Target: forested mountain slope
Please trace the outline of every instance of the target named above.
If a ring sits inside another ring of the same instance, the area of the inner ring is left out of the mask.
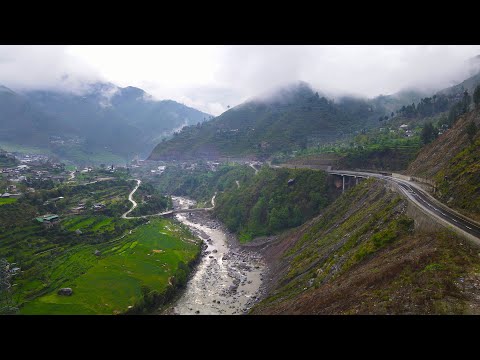
[[[334,101],[315,93],[308,84],[301,82],[293,86],[280,89],[272,95],[255,98],[231,109],[207,123],[185,128],[171,140],[160,143],[148,158],[152,160],[207,158],[216,158],[229,156],[265,158],[278,151],[288,151],[334,140],[348,133],[352,133],[374,125],[378,122],[378,115],[384,115],[385,109],[373,106],[366,100],[348,97]]]

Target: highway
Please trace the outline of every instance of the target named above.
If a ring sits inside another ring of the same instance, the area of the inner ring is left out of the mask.
[[[445,205],[439,202],[413,182],[397,178],[391,176],[374,173],[360,172],[341,170],[332,170],[327,172],[340,175],[343,174],[351,176],[370,177],[378,178],[392,183],[396,185],[404,195],[423,209],[428,213],[447,222],[448,224],[469,234],[476,238],[477,238],[480,243],[480,225],[473,220],[459,214]]]

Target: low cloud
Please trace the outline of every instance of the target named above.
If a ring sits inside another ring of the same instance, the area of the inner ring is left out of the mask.
[[[369,97],[373,97],[382,94],[390,94],[408,88],[416,88],[424,90],[434,90],[453,85],[472,75],[474,66],[478,72],[478,60],[474,63],[468,60],[480,53],[480,46],[359,46],[232,46],[225,49],[217,77],[225,84],[231,84],[232,88],[243,96],[266,92],[273,87],[304,80],[321,92],[333,95],[353,94]]]
[[[39,46],[9,45],[11,46],[0,46],[0,84],[16,90],[39,89],[57,89],[68,90],[81,93],[87,89],[89,83],[104,80],[101,74],[93,67],[68,54],[67,50],[68,46],[47,46],[43,45]]]
[[[314,89],[329,96],[354,95],[368,97],[390,94],[406,89],[418,89],[426,91],[434,91],[456,84],[480,70],[480,61],[471,59],[480,54],[480,46],[422,46],[264,46],[247,46],[0,46],[0,83],[15,90],[28,89],[65,89],[77,92],[85,91],[90,83],[98,81],[108,81],[122,87],[135,86],[143,89],[155,99],[171,99],[214,115],[218,115],[227,109],[257,95],[268,92],[277,87],[303,80],[310,84]]]

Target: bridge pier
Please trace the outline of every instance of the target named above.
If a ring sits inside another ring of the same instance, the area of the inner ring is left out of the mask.
[[[335,177],[334,183],[336,188],[338,189],[342,188],[342,193],[347,189],[348,189],[359,184],[362,180],[368,177],[368,176],[349,174],[348,173],[336,172],[330,171],[330,175],[336,176]],[[341,176],[341,180],[340,182],[340,178]]]

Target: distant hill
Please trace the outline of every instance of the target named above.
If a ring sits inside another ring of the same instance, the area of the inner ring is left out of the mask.
[[[15,141],[23,145],[38,146],[47,145],[49,141],[49,137],[59,132],[67,134],[72,134],[74,130],[54,116],[47,115],[36,106],[26,97],[17,93],[6,87],[0,85],[0,141]]]
[[[447,95],[453,97],[461,98],[466,89],[469,93],[469,94],[473,94],[474,88],[480,84],[480,72],[472,76],[458,84],[442,90],[437,93]]]
[[[375,125],[379,115],[385,115],[385,108],[375,106],[365,99],[346,97],[334,101],[318,94],[306,83],[300,82],[291,86],[282,88],[267,96],[263,95],[246,102],[225,112],[211,121],[200,125],[187,127],[170,139],[159,144],[148,158],[154,160],[173,159],[214,158],[230,156],[263,158],[279,151],[286,151],[332,141],[348,133],[353,133]]]
[[[151,96],[141,89],[133,87],[120,88],[112,97],[110,102],[114,109],[126,119],[127,123],[141,130],[146,141],[150,144],[156,145],[163,138],[172,135],[174,131],[180,130],[183,126],[194,125],[210,119],[211,115],[197,110],[171,100],[155,101]]]
[[[61,157],[79,162],[121,162],[136,155],[147,156],[159,141],[184,127],[211,119],[210,115],[171,100],[156,101],[141,89],[131,87],[121,88],[109,83],[96,83],[89,86],[89,90],[80,94],[62,91],[44,90],[26,91],[19,93],[0,85],[0,141],[11,145],[26,146],[44,149]]]
[[[107,149],[113,153],[125,156],[129,154],[140,152],[143,146],[139,142],[142,136],[142,132],[138,129],[128,124],[125,118],[114,108],[105,104],[105,98],[100,95],[103,89],[96,87],[92,92],[81,95],[65,92],[59,92],[39,90],[25,93],[25,97],[39,109],[44,113],[57,119],[74,130],[74,134],[82,139],[86,148],[94,150],[100,148]],[[65,134],[58,130],[54,135],[63,138]]]
[[[372,99],[371,102],[376,106],[384,108],[387,114],[394,112],[400,108],[404,105],[408,105],[414,103],[418,103],[421,99],[432,94],[424,91],[416,90],[410,89],[412,90],[403,90],[398,92],[391,95],[380,95]]]
[[[148,153],[161,138],[168,137],[174,131],[186,125],[196,124],[209,119],[210,115],[171,100],[157,101],[141,89],[132,87],[121,88],[111,83],[97,83],[90,86],[89,91],[80,95],[72,93],[40,90],[26,92],[25,95],[45,112],[62,119],[76,129],[77,134],[85,138],[94,145],[100,144],[119,154]]]

